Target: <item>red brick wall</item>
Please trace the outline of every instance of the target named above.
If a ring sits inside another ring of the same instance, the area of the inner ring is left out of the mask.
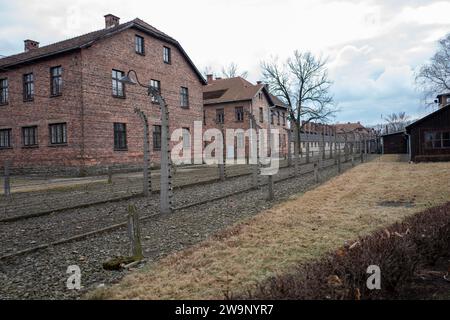
[[[143,134],[142,123],[134,111],[135,106],[139,108],[148,116],[151,132],[153,125],[160,125],[160,111],[158,105],[152,104],[145,88],[138,86],[125,86],[126,99],[112,97],[111,78],[112,68],[126,72],[131,69],[136,70],[141,83],[148,84],[152,78],[161,81],[162,94],[169,107],[171,132],[176,129],[186,127],[193,133],[194,121],[202,121],[203,117],[202,106],[202,85],[198,77],[176,47],[172,46],[134,30],[127,30],[112,38],[106,39],[95,44],[82,52],[84,76],[83,86],[85,111],[86,158],[88,165],[94,165],[136,163],[140,164],[143,156],[142,149]],[[113,122],[122,122],[127,124],[128,151],[114,151],[113,128]],[[145,56],[135,53],[134,41],[136,33],[145,38]],[[182,86],[189,88],[189,96],[190,106],[187,110],[180,107],[180,91]],[[163,46],[170,46],[172,58],[170,65],[163,62]],[[151,151],[151,159],[153,163],[159,163],[160,152],[153,150],[153,144],[152,133],[150,133]]]
[[[144,88],[137,86],[126,86],[126,99],[113,98],[111,72],[116,69],[126,72],[131,69],[136,70],[142,83],[148,84],[151,78],[161,81],[162,93],[169,107],[171,132],[177,128],[188,127],[193,132],[194,121],[202,121],[202,84],[197,75],[176,47],[165,43],[133,29],[129,29],[112,37],[96,42],[90,47],[74,53],[40,62],[6,72],[0,71],[0,78],[8,77],[10,99],[8,106],[0,106],[0,128],[13,128],[13,149],[0,150],[0,163],[7,159],[12,159],[14,168],[58,168],[71,167],[88,169],[110,165],[140,166],[143,158],[143,130],[141,121],[134,112],[134,108],[138,107],[148,115],[150,126],[150,141],[152,146],[152,126],[160,123],[160,114],[158,105],[152,103]],[[67,122],[68,140],[67,146],[49,147],[48,123]],[[61,97],[50,98],[50,67],[59,65],[63,66],[63,93]],[[38,125],[39,147],[31,149],[22,149],[21,126]],[[122,122],[127,124],[127,151],[114,151],[113,122]],[[35,78],[35,102],[23,102],[22,89],[22,75],[33,71]],[[185,109],[180,108],[180,92],[181,86],[189,88],[190,107]],[[135,53],[135,34],[145,37],[145,56]],[[171,65],[163,63],[163,46],[171,47]],[[159,163],[160,153],[152,148],[151,161],[155,164]]]
[[[0,71],[0,78],[8,77],[9,89],[9,103],[5,106],[0,106],[0,129],[7,128],[12,128],[12,149],[0,150],[0,163],[7,159],[12,161],[12,166],[22,168],[28,167],[35,169],[42,167],[78,166],[80,162],[81,148],[81,123],[80,119],[81,109],[80,73],[81,67],[80,53],[76,52],[53,59],[43,61],[8,71]],[[67,122],[68,134],[68,146],[50,146],[48,124],[61,122]],[[63,69],[63,86],[62,95],[57,97],[50,97],[50,67],[61,65]],[[23,148],[22,131],[23,126],[38,126],[38,147]],[[34,73],[34,102],[23,102],[23,74]]]
[[[216,122],[216,109],[223,109],[225,116],[225,122],[223,126],[226,129],[239,129],[248,130],[250,126],[249,118],[247,114],[244,115],[244,122],[237,122],[235,116],[235,107],[244,107],[244,111],[252,112],[256,120],[258,125],[264,129],[268,129],[268,109],[270,105],[264,94],[261,100],[258,95],[251,100],[253,101],[226,103],[222,104],[206,105],[204,107],[206,118],[205,130],[213,128],[221,128]],[[280,122],[280,126],[277,125],[277,119],[275,115],[274,124],[270,126],[273,129],[279,129],[281,134],[280,139],[281,146],[280,153],[283,157],[287,152],[287,134],[286,130],[288,126],[283,126],[282,116]],[[260,122],[259,111],[260,113],[260,108],[263,108],[264,114],[264,122]],[[280,116],[284,112],[288,115],[285,109],[280,108]],[[248,149],[248,141],[246,141],[247,151]],[[274,112],[278,111],[278,107]]]

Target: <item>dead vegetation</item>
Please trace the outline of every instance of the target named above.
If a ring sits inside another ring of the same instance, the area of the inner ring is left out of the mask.
[[[131,274],[118,284],[110,288],[94,291],[87,298],[134,299],[207,299],[222,298],[230,293],[237,294],[276,274],[288,272],[300,264],[320,257],[378,229],[390,225],[425,209],[446,203],[450,197],[450,163],[414,164],[378,161],[359,166],[315,189],[262,213],[256,217],[243,222],[196,246],[149,265],[144,270]],[[406,206],[384,206],[382,203],[406,203],[411,204]]]

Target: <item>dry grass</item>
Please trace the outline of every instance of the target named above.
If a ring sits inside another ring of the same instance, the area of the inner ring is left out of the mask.
[[[413,165],[406,163],[377,161],[359,166],[313,190],[277,206],[231,228],[192,248],[170,256],[126,277],[118,284],[110,288],[95,291],[87,297],[94,298],[131,299],[207,299],[222,298],[228,290],[237,293],[275,273],[284,272],[301,262],[316,258],[343,245],[345,241],[349,241],[430,207],[446,203],[450,197],[450,163],[417,164]],[[406,203],[414,203],[414,206],[398,206],[392,207],[380,206],[381,202]]]

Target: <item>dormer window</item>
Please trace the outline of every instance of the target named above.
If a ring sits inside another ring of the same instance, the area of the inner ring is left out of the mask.
[[[139,55],[144,55],[145,53],[144,38],[138,35],[136,35],[135,38],[135,49],[136,53],[141,54]]]

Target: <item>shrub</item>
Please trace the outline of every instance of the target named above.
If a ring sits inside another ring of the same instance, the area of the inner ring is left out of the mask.
[[[450,251],[450,203],[443,206],[427,210],[406,219],[401,223],[397,223],[386,229],[378,231],[368,236],[361,238],[352,245],[342,248],[320,260],[300,265],[291,273],[278,275],[268,279],[254,288],[250,288],[246,294],[231,297],[235,299],[286,299],[290,300],[317,299],[400,299],[406,297],[405,287],[411,279],[419,266],[433,263],[441,256]],[[381,270],[381,290],[368,290],[366,283],[368,278],[367,269],[370,265],[378,265]]]

